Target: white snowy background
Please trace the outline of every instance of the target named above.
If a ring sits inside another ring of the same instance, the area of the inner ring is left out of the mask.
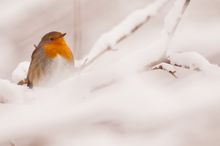
[[[15,82],[25,77],[34,43],[37,43],[42,35],[52,29],[70,32],[66,39],[73,48],[72,36],[72,20],[65,20],[62,16],[70,15],[73,11],[69,1],[63,1],[67,4],[60,5],[64,10],[51,9],[46,15],[45,21],[37,17],[35,7],[39,10],[49,9],[51,4],[61,4],[52,0],[44,1],[18,1],[1,1],[1,12],[0,56],[1,60],[0,69],[0,145],[33,146],[117,146],[121,145],[132,146],[142,145],[159,146],[220,146],[220,114],[219,110],[220,98],[220,67],[219,51],[220,0],[209,1],[205,0],[191,0],[174,34],[170,35],[177,19],[181,14],[181,9],[185,0],[168,0],[140,1],[135,4],[132,0],[130,4],[123,0],[113,1],[109,7],[117,5],[114,15],[108,12],[112,16],[107,18],[102,14],[95,12],[89,16],[92,22],[84,26],[87,21],[82,21],[82,30],[88,30],[88,32],[82,32],[82,37],[85,36],[82,41],[81,60],[77,61],[77,68],[71,77],[51,87],[37,87],[31,90],[24,86],[17,86]],[[181,65],[182,67],[167,65],[163,66],[170,71],[176,71],[176,77],[164,70],[152,70],[150,64],[166,56],[170,59],[171,64]],[[84,11],[83,19],[88,18],[86,8],[94,7],[94,2],[83,0]],[[149,16],[149,20],[135,32],[130,34],[132,28],[145,20],[146,16]],[[117,40],[124,35],[129,36],[118,44]],[[108,1],[100,3],[100,7],[106,7]],[[43,22],[51,25],[45,28],[41,26]],[[16,23],[21,21],[25,22],[22,27]],[[34,23],[24,20],[39,20]],[[66,23],[54,23],[62,20]],[[27,19],[33,14],[35,18]],[[54,17],[49,17],[51,12]],[[64,19],[53,19],[58,17]],[[103,50],[104,54],[99,55]],[[105,9],[99,11],[105,12]]]

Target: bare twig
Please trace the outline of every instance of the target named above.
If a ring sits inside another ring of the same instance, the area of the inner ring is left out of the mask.
[[[154,70],[158,70],[158,69],[167,71],[169,73],[174,77],[177,78],[176,73],[175,75],[176,71],[177,70],[174,70],[173,66],[170,64],[166,63],[162,63],[160,64],[159,64],[153,67],[152,69]]]

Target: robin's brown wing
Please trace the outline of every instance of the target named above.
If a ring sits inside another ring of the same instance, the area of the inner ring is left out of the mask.
[[[45,68],[46,59],[44,51],[42,48],[35,47],[37,48],[34,50],[32,54],[31,61],[28,72],[27,79],[27,86],[31,88],[38,83],[42,75],[45,71],[44,72]]]
[[[30,88],[34,87],[33,86],[33,82],[35,74],[34,73],[35,68],[36,64],[35,66],[36,62],[35,64],[37,57],[36,59],[37,55],[36,56],[37,52],[38,50],[39,52],[39,47],[38,49],[35,45],[35,49],[32,54],[31,58],[31,62],[28,70],[27,81],[27,86]]]
[[[34,63],[32,62],[36,62],[34,60],[35,57],[33,57],[37,55],[35,55],[38,50],[37,46],[35,45],[34,44],[35,49],[32,54],[31,61],[30,65],[29,66],[27,77],[23,80],[22,80],[17,83],[18,85],[22,85],[27,84],[28,87],[31,87],[32,82],[31,84],[32,80],[32,73],[31,73],[33,69],[33,65]]]

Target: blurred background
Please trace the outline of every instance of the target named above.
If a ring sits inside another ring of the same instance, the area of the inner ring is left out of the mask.
[[[110,30],[124,19],[128,15],[136,9],[144,8],[148,4],[155,0],[128,0],[42,0],[0,0],[0,7],[1,11],[0,18],[0,45],[1,43],[0,52],[1,61],[0,70],[0,78],[10,79],[11,73],[18,63],[25,60],[30,61],[31,54],[34,49],[34,44],[38,44],[43,35],[51,31],[56,31],[67,32],[66,40],[73,51],[77,60],[87,54],[97,39],[104,33]],[[220,64],[220,53],[219,49],[220,43],[219,39],[220,29],[220,0],[213,0],[209,1],[205,0],[192,0],[192,1],[178,29],[170,50],[175,52],[188,51],[197,51],[209,59],[213,63]],[[133,50],[138,43],[140,47],[144,47],[154,40],[158,38],[163,25],[163,17],[165,14],[166,8],[163,13],[152,19],[152,21],[144,26],[123,43],[129,43],[131,47],[124,51]],[[171,7],[167,6],[167,10]]]

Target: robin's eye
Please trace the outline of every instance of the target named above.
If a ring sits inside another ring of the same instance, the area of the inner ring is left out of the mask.
[[[52,37],[49,38],[51,42],[52,41],[55,39]]]

